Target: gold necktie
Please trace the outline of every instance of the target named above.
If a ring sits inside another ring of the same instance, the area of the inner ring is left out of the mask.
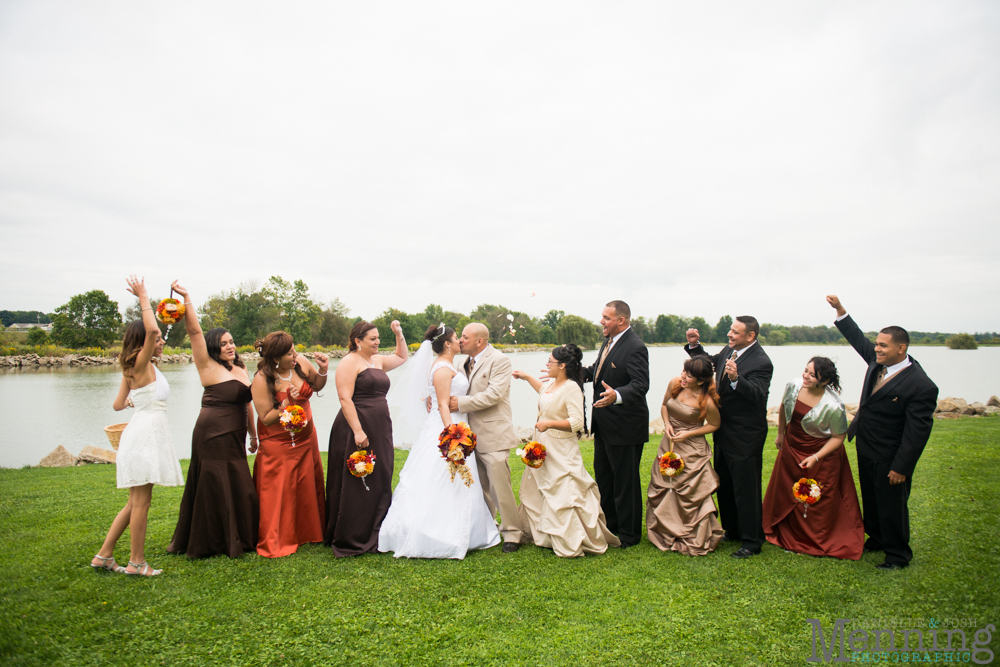
[[[888,367],[883,367],[878,376],[875,384],[872,390],[872,394],[878,391],[883,383],[887,375]]]
[[[599,376],[604,362],[608,355],[613,344],[613,340],[609,340],[608,344],[605,348],[601,356],[598,367],[597,372],[594,377],[595,381]]]

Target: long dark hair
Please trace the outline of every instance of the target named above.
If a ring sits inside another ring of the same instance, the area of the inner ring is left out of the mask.
[[[833,361],[825,357],[817,356],[810,359],[809,363],[814,364],[814,372],[818,381],[825,382],[836,391],[840,393],[841,389],[838,371]]]
[[[720,398],[715,386],[714,367],[710,358],[706,355],[697,355],[686,360],[683,365],[683,370],[700,382],[699,411],[699,419],[704,420],[707,413],[707,403],[709,396],[713,399],[718,407],[720,403]],[[676,399],[683,388],[678,381],[671,393],[671,397]]]
[[[277,360],[293,348],[294,342],[291,335],[283,331],[277,331],[269,334],[264,338],[255,342],[254,347],[260,356],[256,373],[262,374],[265,378],[274,408],[278,408],[280,404],[276,397],[276,374]],[[307,374],[303,372],[297,360],[294,366],[294,372],[308,384],[310,388],[315,389],[309,381]]]
[[[144,323],[140,319],[132,322],[127,326],[123,337],[122,348],[119,357],[120,366],[123,374],[127,377],[132,377],[132,372],[138,355],[144,347],[146,336],[146,331]]]
[[[558,362],[564,364],[568,379],[572,380],[580,387],[582,392],[584,387],[582,363],[582,350],[576,345],[572,343],[568,343],[553,349],[551,353],[554,359]],[[583,431],[587,430],[585,403],[584,398],[584,405],[583,416],[584,422]]]
[[[221,340],[222,336],[228,333],[227,329],[219,327],[210,330],[204,334],[207,351],[210,357],[219,364],[224,366],[227,370],[231,371],[234,365],[245,369],[246,367],[244,363],[240,358],[238,351],[235,353],[235,357],[232,364],[225,360],[221,359]]]

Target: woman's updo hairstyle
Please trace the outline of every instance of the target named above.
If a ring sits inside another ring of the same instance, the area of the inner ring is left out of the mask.
[[[356,323],[353,327],[350,333],[349,347],[349,351],[353,352],[358,350],[356,340],[360,339],[364,339],[368,331],[377,328],[376,325],[363,320]]]
[[[431,341],[431,348],[435,354],[442,354],[445,342],[450,341],[455,334],[455,329],[446,326],[442,328],[440,325],[430,325],[425,333],[425,340]]]
[[[260,356],[257,372],[264,376],[272,401],[273,409],[279,409],[280,403],[277,399],[276,385],[277,377],[276,371],[278,359],[293,349],[294,341],[291,335],[283,331],[271,332],[262,339],[255,341],[254,348]],[[315,389],[309,381],[308,376],[296,361],[293,368],[294,372],[308,384],[311,388]]]
[[[582,362],[582,350],[576,345],[572,343],[567,343],[552,350],[551,354],[558,363],[564,364],[568,379],[578,384],[582,391],[584,388]],[[584,424],[583,431],[587,431],[586,418],[586,399],[584,399]]]
[[[841,388],[838,371],[834,363],[831,359],[824,357],[819,356],[811,358],[809,362],[813,364],[816,377],[820,383],[827,382],[827,385],[839,393],[841,392]]]
[[[699,419],[704,420],[706,416],[708,398],[712,399],[717,407],[720,405],[720,398],[715,385],[714,365],[710,357],[706,355],[697,355],[686,360],[683,365],[683,370],[694,379],[698,381],[700,386],[698,399],[699,403]],[[678,381],[671,393],[672,398],[677,398],[683,389]]]

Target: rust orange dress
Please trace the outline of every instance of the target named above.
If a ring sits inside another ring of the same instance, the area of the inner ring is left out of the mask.
[[[303,407],[308,423],[304,429],[293,436],[278,423],[266,427],[258,417],[257,426],[259,449],[255,458],[253,475],[260,508],[258,554],[270,558],[282,557],[296,552],[301,544],[323,542],[326,507],[322,466],[315,427],[309,400],[313,392],[307,383],[302,384],[299,399],[288,401]],[[286,390],[277,392],[276,397],[279,402],[284,401],[288,394]]]

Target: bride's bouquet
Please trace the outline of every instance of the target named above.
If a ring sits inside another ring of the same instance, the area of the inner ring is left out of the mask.
[[[438,447],[443,458],[447,461],[451,482],[453,482],[455,474],[459,473],[467,487],[473,485],[473,478],[465,460],[468,455],[472,453],[476,445],[476,436],[465,422],[461,422],[445,427],[440,435]]]
[[[347,463],[347,468],[352,475],[361,479],[364,485],[366,490],[370,490],[364,478],[373,472],[376,456],[374,452],[369,454],[367,450],[362,449],[356,451],[349,456]]]
[[[516,455],[520,457],[523,463],[532,468],[540,468],[543,464],[546,457],[546,447],[542,444],[536,441],[531,441],[525,445],[523,449],[516,449]]]
[[[795,499],[804,505],[803,517],[806,517],[807,513],[808,507],[817,503],[822,498],[821,486],[815,479],[807,478],[802,478],[793,484],[792,489]]]
[[[671,451],[669,451],[658,458],[659,466],[661,474],[670,477],[674,477],[684,470],[684,460]]]
[[[172,298],[164,298],[159,303],[156,308],[155,314],[158,320],[164,324],[168,325],[172,325],[184,318],[186,308],[182,301]]]
[[[279,421],[283,428],[290,433],[292,441],[292,447],[295,447],[294,434],[301,432],[307,426],[308,421],[305,417],[305,412],[304,408],[298,405],[293,404],[284,408],[280,414]]]

